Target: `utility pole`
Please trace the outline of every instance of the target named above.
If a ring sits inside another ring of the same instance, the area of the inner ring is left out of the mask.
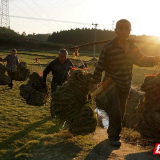
[[[1,15],[0,20],[0,26],[3,27],[10,28],[10,24],[9,13],[9,0],[1,0],[0,17]]]
[[[95,24],[93,23],[91,24],[95,26],[95,31],[94,42],[96,42],[96,33],[97,25],[99,24]],[[95,58],[95,54],[96,46],[95,44],[94,47],[93,58]]]

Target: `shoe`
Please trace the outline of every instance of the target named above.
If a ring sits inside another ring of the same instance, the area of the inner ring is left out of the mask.
[[[8,84],[8,88],[9,86],[11,90],[13,88],[13,84]]]
[[[112,141],[109,143],[113,146],[115,146],[120,147],[121,145],[121,141],[116,140],[118,141],[115,140],[113,141]]]
[[[11,84],[10,87],[11,90],[13,88],[13,84]]]

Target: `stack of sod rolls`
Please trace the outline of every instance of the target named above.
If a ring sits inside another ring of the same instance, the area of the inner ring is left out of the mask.
[[[156,74],[158,75],[152,75],[146,76],[142,85],[141,86],[141,91],[137,89],[132,89],[127,103],[126,114],[124,118],[124,126],[135,129],[141,133],[141,135],[146,136],[152,138],[160,138],[160,74]]]
[[[27,66],[26,62],[22,62],[24,61],[20,62],[18,67],[18,71],[16,71],[16,73],[15,80],[18,81],[23,81],[27,80],[28,76],[29,78],[30,71],[27,67]]]
[[[7,70],[5,66],[0,63],[0,85],[7,85],[11,83],[11,80],[9,76],[5,75],[5,74]]]
[[[136,130],[138,130],[138,128],[137,128],[139,123],[141,123],[143,106],[142,104],[144,100],[144,92],[143,92],[136,86],[131,86],[131,88],[129,96],[127,100],[126,108],[126,112],[124,117],[123,124],[125,127],[132,128]]]
[[[160,139],[160,74],[156,74],[158,75],[150,76],[152,75],[146,76],[146,77],[143,84],[142,83],[141,90],[145,93],[144,96],[144,100],[142,105],[143,111],[143,117],[142,124],[138,127],[141,128],[141,131],[144,135],[153,136],[153,135],[159,137]]]
[[[26,100],[27,104],[37,106],[43,106],[46,102],[48,98],[49,90],[50,90],[48,85],[46,88],[43,87],[42,78],[37,72],[33,72],[33,73],[29,75],[29,79],[26,85],[24,84],[20,86],[20,95]]]
[[[68,81],[68,82],[57,88],[56,92],[52,93],[51,110],[53,116],[54,114],[58,120],[59,118],[59,122],[64,123],[65,120],[70,132],[74,134],[86,134],[95,131],[97,123],[97,120],[95,112],[95,108],[93,104],[91,99],[88,98],[88,97],[90,90],[93,86],[93,75],[89,73],[87,74],[84,73],[80,70],[74,70],[71,75]]]

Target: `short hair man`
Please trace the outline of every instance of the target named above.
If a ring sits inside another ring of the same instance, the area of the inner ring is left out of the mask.
[[[120,19],[116,24],[115,34],[116,32],[117,37],[112,40],[105,45],[100,55],[99,60],[95,69],[94,74],[94,78],[96,82],[97,83],[101,81],[102,73],[104,71],[105,71],[105,75],[103,80],[104,84],[104,88],[106,92],[106,96],[108,101],[109,113],[109,127],[107,131],[109,140],[111,141],[111,145],[118,146],[122,145],[120,141],[121,124],[125,113],[125,109],[126,101],[128,97],[131,85],[133,64],[135,64],[142,67],[151,67],[157,65],[160,61],[160,57],[158,56],[147,56],[142,53],[136,45],[136,44],[131,42],[127,40],[129,38],[131,30],[131,24],[128,20],[124,19]]]
[[[74,67],[71,61],[72,60],[67,59],[67,57],[68,53],[66,49],[61,49],[58,54],[58,57],[54,60],[47,66],[43,72],[43,81],[44,85],[46,84],[46,80],[47,76],[50,72],[51,71],[52,71],[53,79],[52,77],[51,90],[52,92],[56,91],[57,86],[59,85],[61,86],[66,80],[67,82],[67,78],[69,75],[69,71],[71,66]]]
[[[0,56],[0,61],[4,61],[3,62],[7,61],[7,65],[6,66],[9,77],[10,75],[11,83],[10,82],[9,86],[12,90],[13,86],[13,82],[12,82],[15,78],[16,72],[18,68],[18,63],[19,65],[18,60],[18,56],[15,54],[17,54],[17,50],[16,49],[12,49],[12,53],[9,55],[7,55],[3,60]]]

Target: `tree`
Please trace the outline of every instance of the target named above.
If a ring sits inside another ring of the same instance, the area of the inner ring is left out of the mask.
[[[23,31],[22,36],[25,37],[26,35],[25,31],[24,33]]]

